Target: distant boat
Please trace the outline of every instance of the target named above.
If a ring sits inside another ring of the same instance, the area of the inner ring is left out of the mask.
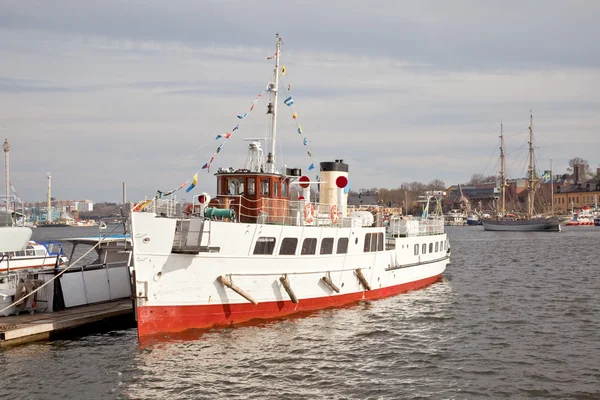
[[[466,221],[467,225],[482,225],[482,220],[475,214],[470,214],[469,216],[468,214]]]
[[[586,206],[565,224],[568,226],[590,226],[595,224],[595,215],[589,206]]]
[[[444,224],[448,226],[463,226],[467,224],[467,216],[462,212],[459,210],[453,209],[448,212],[449,213],[444,214]]]
[[[530,114],[529,137],[529,151],[530,155],[529,159],[528,178],[529,182],[527,216],[523,218],[516,217],[505,217],[505,197],[506,181],[504,167],[504,140],[501,123],[501,144],[500,148],[501,166],[500,176],[501,188],[501,200],[500,217],[493,219],[486,219],[482,221],[485,230],[490,231],[560,231],[560,222],[559,218],[554,216],[548,217],[534,217],[534,211],[533,209],[536,179],[534,178],[533,161],[533,141],[532,114]]]

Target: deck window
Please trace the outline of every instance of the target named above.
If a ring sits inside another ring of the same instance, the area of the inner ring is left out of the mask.
[[[254,251],[253,255],[272,255],[275,247],[276,241],[275,237],[259,237],[255,245]]]
[[[427,246],[426,244],[422,244],[422,254],[426,254],[427,252]]]
[[[279,197],[279,182],[277,181],[275,181],[273,186],[274,194],[273,196],[275,197]]]
[[[269,196],[269,180],[267,179],[261,179],[260,182],[260,194],[262,195]]]
[[[439,242],[435,242],[435,252],[438,252],[439,251],[439,247],[440,243]]]
[[[285,181],[284,180],[281,184],[281,193],[282,197],[287,197],[287,182]]]
[[[338,241],[336,254],[346,254],[348,249],[349,239],[347,238],[339,238]]]
[[[333,250],[334,238],[323,238],[321,242],[320,253],[321,255],[326,254],[332,254]]]
[[[415,244],[414,247],[414,255],[419,255],[419,244]]]
[[[279,254],[282,255],[295,255],[298,242],[298,238],[284,238],[281,243],[281,246]]]
[[[247,186],[248,194],[251,195],[255,195],[256,192],[255,187],[255,178],[248,178],[247,181]]]
[[[430,243],[429,246],[429,253],[433,253],[433,243]]]
[[[303,242],[301,251],[301,255],[312,255],[316,254],[317,240],[316,238],[305,238]]]
[[[363,251],[366,252],[370,252],[371,250],[371,246],[372,234],[370,233],[366,233],[365,236]]]
[[[384,249],[384,234],[380,232],[381,233],[377,233],[377,251],[383,251]]]

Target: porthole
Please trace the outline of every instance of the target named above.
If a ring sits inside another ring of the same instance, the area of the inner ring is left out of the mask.
[[[358,244],[358,238],[355,238],[355,244]]]
[[[342,287],[344,287],[344,283],[342,281],[341,286]]]
[[[142,242],[145,244],[149,243],[151,239],[148,237],[146,237],[142,239]]]

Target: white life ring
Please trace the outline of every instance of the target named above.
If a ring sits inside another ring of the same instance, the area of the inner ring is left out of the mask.
[[[312,204],[311,203],[307,203],[305,206],[304,211],[304,218],[307,223],[311,223],[313,222],[313,218],[315,214],[314,208]]]
[[[336,205],[334,205],[331,207],[330,216],[331,220],[333,224],[336,224],[338,222],[339,218],[338,210]]]

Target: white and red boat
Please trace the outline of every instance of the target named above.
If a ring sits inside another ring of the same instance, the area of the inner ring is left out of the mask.
[[[397,219],[386,229],[383,225],[383,210],[376,207],[366,210],[354,210],[347,206],[348,165],[341,160],[320,163],[319,181],[312,181],[298,169],[283,168],[276,171],[275,146],[281,39],[277,37],[274,77],[269,85],[267,114],[272,114],[272,127],[268,140],[270,151],[264,163],[259,142],[251,142],[249,160],[243,169],[223,169],[216,173],[217,191],[214,199],[204,192],[186,206],[159,198],[142,211],[132,211],[130,220],[133,243],[134,277],[134,296],[139,337],[191,329],[237,324],[256,319],[278,318],[301,312],[339,306],[358,301],[377,299],[426,286],[438,280],[449,263],[450,250],[442,216],[408,220]],[[319,202],[311,201],[311,186],[318,189]],[[290,188],[299,185],[300,193],[292,197]]]
[[[576,214],[575,214],[573,218],[566,223],[567,226],[594,226],[594,219],[596,215],[589,206],[585,206]]]
[[[0,279],[3,273],[7,273],[22,270],[51,269],[57,267],[63,266],[67,260],[64,254],[63,248],[61,243],[48,241],[46,242],[36,242],[31,240],[32,232],[30,228],[26,227],[0,227]]]

